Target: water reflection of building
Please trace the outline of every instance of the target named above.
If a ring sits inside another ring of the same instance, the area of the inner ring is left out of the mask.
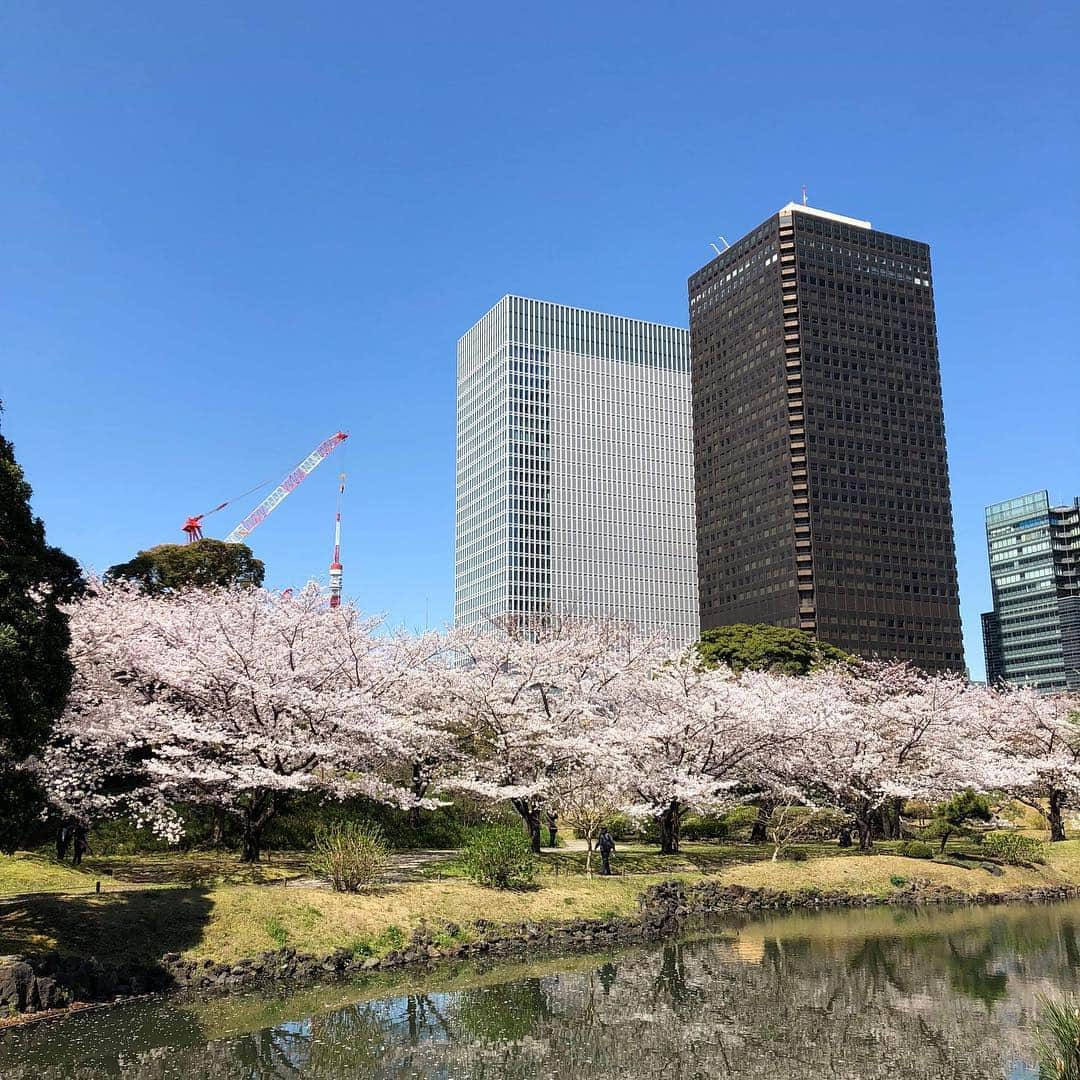
[[[168,1023],[145,1023],[134,1046],[139,1010],[119,1010],[83,1030],[82,1048],[100,1056],[82,1069],[68,1056],[70,1045],[43,1032],[22,1043],[16,1056],[0,1041],[0,1074],[7,1080],[78,1080],[114,1076],[132,1080],[207,1080],[354,1079],[531,1080],[535,1078],[682,1080],[718,1076],[751,1080],[807,1080],[824,1076],[916,1080],[1030,1080],[1031,1028],[1039,994],[1075,991],[1080,985],[1080,903],[1056,906],[931,912],[883,910],[749,920],[719,938],[660,944],[598,960],[590,969],[568,959],[563,973],[497,981],[498,968],[483,976],[487,983],[440,995],[416,992],[358,1004],[247,1034],[207,1041],[191,1018],[217,1025],[220,1003],[209,1003],[200,1014],[176,1005],[158,1015],[184,1018],[182,1045],[168,1045]],[[107,1046],[130,1047],[106,1062],[102,1055]],[[281,1002],[266,1006],[281,1014]]]

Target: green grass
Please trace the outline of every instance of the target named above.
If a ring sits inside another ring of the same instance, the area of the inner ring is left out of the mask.
[[[275,854],[256,865],[242,863],[236,854],[220,852],[172,853],[161,854],[88,857],[79,869],[40,852],[20,852],[13,856],[0,855],[0,899],[35,893],[77,893],[93,890],[99,880],[103,891],[134,887],[165,886],[208,886],[230,884],[270,884],[310,876],[306,853]]]
[[[1080,1080],[1080,1002],[1068,995],[1060,1000],[1050,999],[1044,996],[1039,999],[1040,1015],[1035,1027],[1037,1047],[1041,1066],[1039,1076],[1045,1080]]]
[[[79,869],[37,853],[20,852],[12,856],[0,855],[0,900],[29,893],[48,892],[92,892],[100,875],[88,869]]]
[[[516,892],[498,891],[456,878],[394,883],[365,894],[336,894],[326,889],[222,882],[187,886],[171,881],[141,884],[104,879],[102,894],[93,893],[94,876],[31,854],[0,860],[0,953],[36,953],[52,948],[106,960],[152,962],[168,951],[227,963],[285,945],[318,955],[344,946],[364,955],[379,955],[399,946],[421,924],[440,930],[447,922],[459,925],[467,937],[476,919],[509,924],[556,924],[577,918],[606,919],[635,913],[641,892],[650,884],[676,876],[692,882],[706,876],[721,883],[782,890],[807,896],[830,891],[885,898],[895,893],[898,879],[947,886],[969,895],[999,893],[1019,888],[1080,882],[1080,840],[1051,845],[1049,865],[1035,868],[1006,867],[1001,878],[989,875],[974,862],[909,859],[889,852],[886,844],[873,856],[810,846],[806,862],[770,862],[765,848],[751,849],[737,862],[731,849],[716,845],[690,845],[678,859],[663,859],[648,850],[619,850],[619,859],[634,861],[635,871],[610,878],[588,877],[576,868],[578,852],[561,852],[543,857],[545,864],[560,860],[570,873],[543,872],[535,889]],[[657,864],[662,873],[646,872]]]

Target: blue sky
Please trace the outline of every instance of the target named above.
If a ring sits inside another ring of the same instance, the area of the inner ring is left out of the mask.
[[[21,3],[0,14],[0,384],[5,420],[52,540],[99,569],[155,543],[180,539],[182,519],[287,469],[328,433],[346,427],[352,439],[250,538],[276,586],[326,574],[337,471],[347,468],[344,553],[347,592],[406,626],[440,623],[452,614],[454,347],[457,337],[506,291],[686,325],[685,278],[710,257],[709,239],[742,235],[808,186],[811,203],[932,244],[968,662],[982,675],[978,614],[989,603],[981,509],[988,502],[1045,487],[1059,500],[1080,493],[1080,365],[1077,361],[1078,223],[1077,8],[1073,3],[734,5],[691,3],[415,4]],[[219,537],[248,509],[252,499],[208,522]]]

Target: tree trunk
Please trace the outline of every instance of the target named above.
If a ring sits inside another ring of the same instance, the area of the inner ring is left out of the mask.
[[[527,800],[514,798],[510,801],[523,820],[529,836],[531,849],[536,854],[541,854],[541,820],[540,809]]]
[[[211,830],[209,843],[212,848],[217,848],[221,847],[223,841],[224,823],[224,810],[218,806],[213,806],[212,811]]]
[[[1064,841],[1066,837],[1063,822],[1063,817],[1062,813],[1064,800],[1063,793],[1056,789],[1051,789],[1049,797],[1049,810],[1048,817],[1050,828],[1050,842]]]
[[[772,804],[766,800],[756,800],[755,805],[757,811],[750,836],[750,843],[763,844],[768,840],[767,827],[769,818],[773,808]]]
[[[242,823],[242,844],[241,861],[252,863],[259,862],[262,850],[262,838],[265,827],[280,807],[273,793],[257,792],[251,799],[245,810]]]
[[[262,833],[262,828],[254,825],[250,819],[245,818],[243,829],[241,860],[247,863],[255,863],[260,861]]]
[[[901,839],[902,800],[898,798],[889,800],[882,808],[881,812],[882,830],[882,838],[887,839]]]
[[[417,799],[421,799],[426,792],[428,785],[423,776],[421,763],[413,762],[411,792]],[[421,810],[419,806],[413,806],[409,808],[407,817],[409,826],[415,831],[419,830],[421,823]]]
[[[860,808],[856,813],[856,826],[859,839],[859,850],[865,852],[872,850],[873,843],[872,834],[872,821],[870,811],[866,808]]]
[[[939,854],[944,854],[947,842],[952,830],[945,830],[942,835],[939,850]]]
[[[678,854],[680,841],[681,809],[678,800],[673,800],[664,810],[660,816],[659,822],[660,830],[661,854],[665,855]]]

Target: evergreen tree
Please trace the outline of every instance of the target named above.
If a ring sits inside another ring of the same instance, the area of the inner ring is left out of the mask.
[[[805,675],[834,662],[850,662],[855,658],[842,650],[819,640],[807,631],[767,625],[736,624],[704,630],[696,647],[700,658],[710,669],[724,664],[737,673],[747,670],[762,671],[786,675]]]
[[[247,545],[206,538],[189,544],[164,544],[139,552],[133,559],[109,568],[106,578],[125,579],[138,584],[143,591],[156,595],[192,587],[204,588],[215,587],[229,588],[240,585],[261,586],[264,579],[265,567]]]
[[[13,851],[42,806],[41,795],[32,776],[20,768],[21,761],[45,745],[64,707],[73,674],[67,651],[69,641],[68,622],[61,606],[80,595],[84,586],[77,562],[46,542],[44,525],[30,510],[31,489],[16,461],[12,444],[0,433],[0,850]]]

